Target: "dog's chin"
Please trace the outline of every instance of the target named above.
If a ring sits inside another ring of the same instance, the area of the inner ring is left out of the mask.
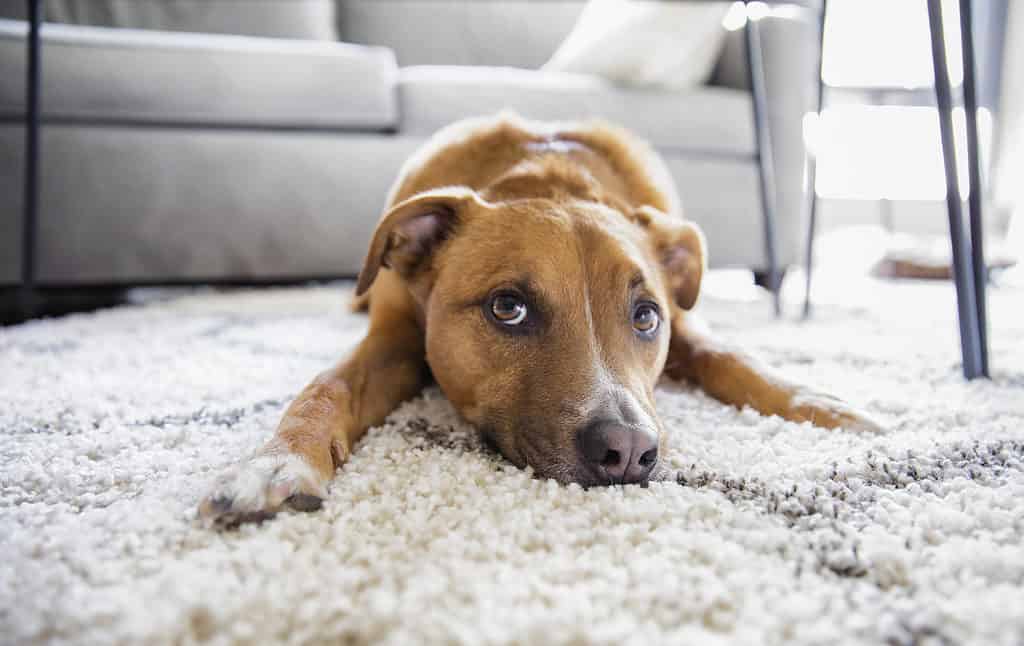
[[[552,479],[563,485],[577,484],[585,488],[607,485],[611,483],[604,474],[597,474],[588,469],[583,465],[567,460],[563,460],[558,456],[532,455],[527,451],[527,464],[533,469],[535,477],[542,479]]]
[[[564,464],[557,461],[545,462],[527,462],[533,470],[535,477],[539,479],[551,479],[556,481],[563,485],[575,483],[579,484],[585,487],[597,485],[602,483],[594,481],[572,464]]]
[[[542,480],[549,479],[554,480],[563,485],[577,484],[585,488],[608,486],[614,483],[605,474],[596,472],[582,465],[556,459],[548,459],[532,454],[528,451],[507,453],[497,446],[491,446],[506,459],[520,468],[532,468],[535,477]]]
[[[509,435],[500,435],[484,430],[483,436],[488,444],[507,460],[521,469],[531,468],[535,477],[541,479],[554,479],[563,485],[575,481],[575,474],[572,466],[550,456],[549,452],[541,450],[520,438]]]
[[[563,485],[578,484],[586,488],[612,484],[606,475],[597,473],[571,460],[564,460],[528,443],[514,440],[510,441],[510,436],[501,434],[494,426],[483,424],[477,427],[484,444],[520,469],[528,467],[532,469],[537,479],[552,479]]]
[[[577,484],[585,488],[604,487],[616,484],[603,470],[599,470],[584,464],[563,461],[557,458],[548,460],[544,459],[531,460],[529,455],[526,463],[532,468],[536,477],[542,479],[553,479],[564,485]],[[649,477],[639,484],[644,488],[651,479],[661,479],[662,467],[659,463],[653,469]]]

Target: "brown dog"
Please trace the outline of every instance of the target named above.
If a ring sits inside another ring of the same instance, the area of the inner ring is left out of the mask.
[[[456,123],[440,132],[403,167],[373,238],[356,290],[371,313],[368,334],[348,359],[316,378],[289,406],[273,440],[222,478],[198,509],[202,518],[220,526],[265,518],[286,504],[303,509],[317,508],[329,481],[367,428],[381,423],[401,401],[414,397],[433,376],[455,408],[515,465],[531,465],[539,476],[586,485],[645,482],[654,468],[664,433],[654,407],[653,389],[661,374],[692,381],[723,402],[821,426],[875,429],[874,424],[836,399],[783,380],[749,358],[713,340],[688,312],[696,302],[705,265],[704,243],[698,227],[684,220],[669,174],[655,152],[623,131],[603,124],[538,124],[505,115]]]

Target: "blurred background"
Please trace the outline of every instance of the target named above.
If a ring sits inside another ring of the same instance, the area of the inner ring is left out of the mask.
[[[509,109],[535,119],[607,118],[637,132],[663,154],[681,191],[687,215],[707,232],[715,288],[781,287],[785,302],[802,300],[812,197],[816,197],[816,301],[837,293],[824,276],[950,279],[950,242],[926,0],[839,0],[783,3],[527,0],[41,0],[38,180],[26,201],[29,3],[11,0],[0,5],[0,309],[6,322],[120,301],[128,288],[157,285],[294,283],[354,276],[400,163],[435,130],[457,119]],[[1002,0],[972,2],[987,262],[994,282],[1019,281],[1024,139],[1024,7]],[[945,46],[956,106],[964,81],[958,1],[944,0]],[[764,76],[760,131],[752,92],[747,22],[756,22]],[[968,197],[964,109],[953,112],[962,195]],[[774,241],[766,246],[766,204],[770,204]],[[762,185],[766,158],[774,181]]]

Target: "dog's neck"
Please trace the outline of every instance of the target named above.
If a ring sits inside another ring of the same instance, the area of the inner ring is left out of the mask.
[[[527,153],[524,158],[498,177],[480,193],[488,201],[508,201],[541,198],[557,200],[585,200],[620,208],[619,201],[592,172],[594,152],[584,145],[577,142],[554,139],[528,142],[525,146]]]
[[[519,199],[542,198],[573,198],[600,201],[601,188],[587,170],[552,156],[541,156],[522,161],[508,170],[485,189],[485,198],[492,201],[509,201]]]

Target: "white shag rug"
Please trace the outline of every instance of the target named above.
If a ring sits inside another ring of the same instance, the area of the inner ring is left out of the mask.
[[[880,437],[825,431],[723,406],[690,387],[666,384],[658,400],[672,443],[666,458],[677,480],[640,487],[583,489],[534,479],[485,450],[436,390],[404,406],[360,444],[318,513],[284,513],[268,523],[224,534],[201,528],[193,519],[195,504],[219,472],[270,435],[285,404],[309,380],[359,338],[366,319],[346,312],[347,286],[223,292],[198,291],[128,307],[0,328],[0,643],[165,644],[209,643],[556,644],[1024,644],[1024,289],[991,290],[993,380],[967,383],[960,377],[952,292],[948,286],[871,284],[856,297],[836,293],[843,305],[822,305],[813,322],[774,321],[766,301],[706,299],[701,308],[716,327],[788,373],[862,404],[890,428]]]

